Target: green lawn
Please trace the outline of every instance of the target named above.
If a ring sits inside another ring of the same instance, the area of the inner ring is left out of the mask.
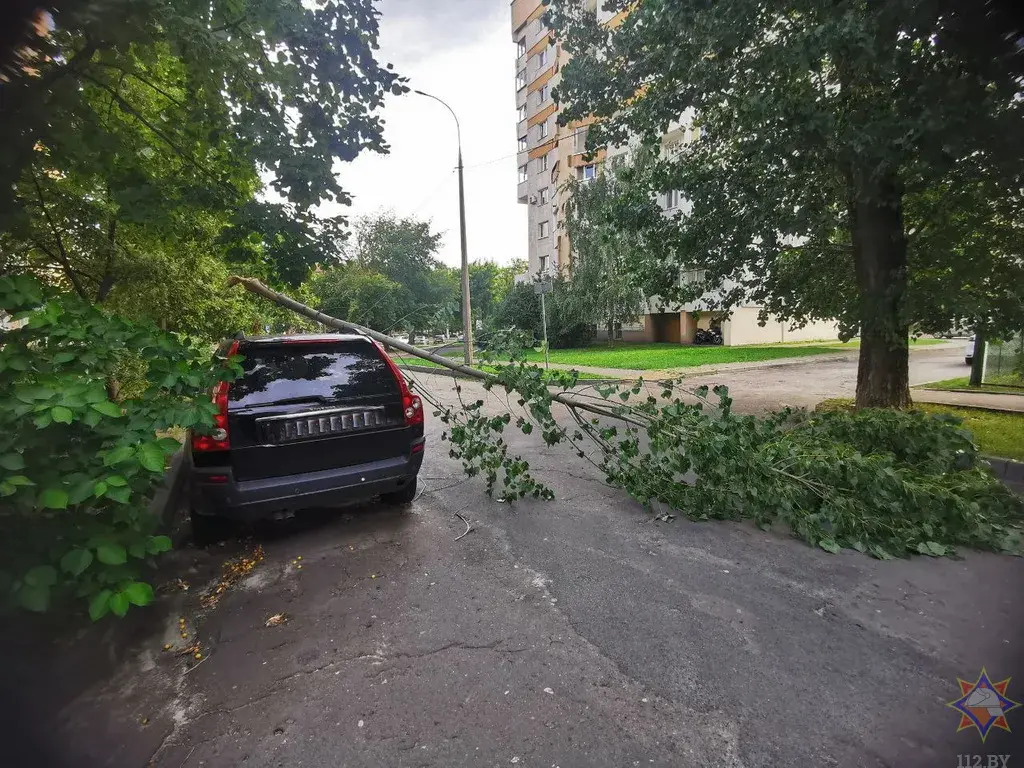
[[[1011,375],[1005,375],[990,383],[983,384],[979,387],[970,386],[969,377],[962,377],[923,384],[915,388],[934,390],[963,390],[977,392],[1004,394],[1024,394],[1024,381]]]
[[[935,414],[946,413],[963,419],[964,426],[974,434],[975,441],[984,454],[1020,460],[1024,460],[1024,414],[990,411],[980,409],[964,408],[935,404],[915,404],[916,409]]]
[[[1019,460],[1024,460],[1024,413],[1013,413],[926,403],[915,403],[913,409],[932,414],[948,414],[961,419],[964,427],[972,432],[976,443],[983,454]],[[853,407],[853,400],[848,398],[834,398],[819,403],[816,410],[848,409]]]
[[[583,348],[550,350],[551,363],[608,368],[643,370],[660,370],[691,367],[713,364],[762,361],[815,355],[836,352],[836,347],[822,346],[746,346],[736,347],[714,346],[691,346],[667,343],[652,343],[648,344],[597,344]],[[532,350],[527,353],[527,361],[544,363],[543,352]]]
[[[428,360],[417,358],[408,358],[394,357],[400,367],[411,365],[419,367],[438,368],[442,368],[446,367]],[[595,374],[578,372],[578,379],[598,380],[606,378]],[[494,366],[477,364],[475,367],[487,372],[496,372]]]

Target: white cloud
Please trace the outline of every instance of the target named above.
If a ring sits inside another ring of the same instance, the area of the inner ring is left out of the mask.
[[[410,86],[433,94],[448,102],[461,120],[465,166],[468,247],[470,260],[489,259],[503,264],[527,255],[526,208],[516,203],[516,114],[512,76],[516,52],[510,36],[507,3],[476,0],[445,0],[443,9],[437,9],[438,0],[387,0],[382,3],[380,61],[394,63],[397,72],[410,78]],[[386,141],[392,146],[390,155],[366,154],[338,168],[341,184],[354,198],[349,209],[327,208],[354,217],[389,208],[401,215],[413,215],[431,220],[435,230],[445,233],[440,258],[449,265],[458,265],[460,257],[456,163],[457,147],[454,121],[441,104],[411,93],[389,98],[384,112]]]

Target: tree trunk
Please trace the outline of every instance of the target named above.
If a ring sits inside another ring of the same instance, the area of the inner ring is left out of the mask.
[[[907,276],[907,248],[902,219],[902,187],[893,173],[881,178],[859,177],[854,173],[854,198],[850,204],[852,242],[860,299],[861,342],[856,395],[857,408],[874,407],[905,408],[911,405],[909,386],[909,327],[905,311]]]

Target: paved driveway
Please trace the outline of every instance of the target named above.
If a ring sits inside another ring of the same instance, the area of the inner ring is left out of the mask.
[[[855,354],[801,359],[797,362],[736,371],[724,371],[712,374],[688,376],[687,381],[695,386],[703,384],[727,384],[739,410],[750,412],[762,412],[783,406],[812,407],[822,400],[835,397],[854,397],[856,389],[858,360]],[[953,346],[925,347],[911,353],[909,377],[911,386],[969,375],[969,368],[964,364],[962,345],[958,344]]]
[[[956,732],[960,717],[945,703],[959,696],[957,677],[974,680],[984,665],[995,681],[1021,673],[1023,560],[972,552],[959,559],[880,562],[849,552],[834,556],[742,524],[657,523],[619,492],[605,487],[588,467],[519,434],[515,444],[558,490],[558,501],[507,505],[487,500],[478,481],[465,481],[439,441],[440,424],[432,420],[421,495],[405,513],[372,506],[305,514],[291,528],[261,537],[267,559],[212,610],[187,614],[206,650],[206,660],[186,673],[184,663],[158,651],[163,639],[155,634],[124,664],[120,675],[66,707],[48,739],[65,753],[66,765],[182,768],[335,766],[564,768],[818,766],[955,768],[958,754],[1014,753],[1024,729],[1024,710],[1008,716],[1015,733],[993,732],[983,746],[975,731]],[[1010,684],[1009,698],[1024,699],[1024,675]],[[266,627],[268,616],[287,612],[285,625]],[[429,377],[448,398],[452,380]]]

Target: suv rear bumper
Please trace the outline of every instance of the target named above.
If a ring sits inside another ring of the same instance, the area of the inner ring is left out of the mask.
[[[230,468],[191,467],[190,498],[193,510],[199,514],[249,522],[267,517],[276,512],[335,504],[366,499],[378,495],[400,491],[416,478],[422,464],[424,437],[413,442],[413,451],[407,456],[401,456],[358,465],[299,474],[240,481],[235,479]]]

